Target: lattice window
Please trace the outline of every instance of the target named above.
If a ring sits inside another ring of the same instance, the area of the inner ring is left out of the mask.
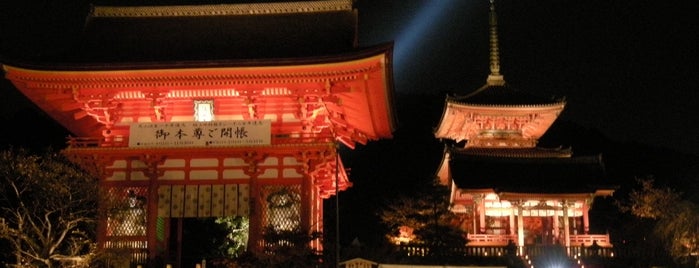
[[[147,203],[146,197],[148,189],[145,187],[114,187],[108,190],[107,197],[108,214],[107,217],[107,236],[146,236]]]
[[[295,231],[300,228],[301,214],[301,210],[300,185],[287,185],[283,186],[275,185],[273,186],[264,186],[263,191],[265,199],[265,214],[266,218],[264,222],[275,231]]]

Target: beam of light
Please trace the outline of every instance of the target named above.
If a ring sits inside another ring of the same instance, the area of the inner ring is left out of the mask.
[[[395,69],[399,74],[404,72],[403,68],[407,67],[405,63],[414,57],[415,48],[419,46],[427,34],[433,29],[435,24],[438,24],[444,13],[448,11],[448,7],[454,7],[453,1],[441,0],[436,1],[428,0],[423,5],[418,12],[396,36],[394,52]]]

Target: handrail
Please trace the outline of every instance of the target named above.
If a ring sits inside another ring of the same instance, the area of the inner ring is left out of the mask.
[[[469,244],[476,245],[506,245],[510,241],[517,241],[517,236],[513,234],[468,234],[467,239],[469,240]],[[589,246],[596,242],[600,246],[611,246],[611,242],[608,234],[570,234],[570,241],[571,245]]]
[[[615,257],[615,249],[610,247],[571,246],[566,248],[560,245],[530,245],[518,247],[521,250],[511,251],[505,246],[471,246],[467,245],[463,247],[432,247],[424,245],[399,245],[400,251],[408,256],[428,256],[436,254],[447,255],[470,256],[503,256],[509,252],[519,255],[518,251],[524,253],[519,257],[534,258],[553,251],[567,252],[567,255],[574,258],[587,257],[594,257],[592,256],[612,258]]]
[[[588,246],[593,244],[596,241],[598,245],[602,245],[611,244],[610,239],[608,234],[587,234],[579,235],[581,234],[575,235],[571,234],[570,236],[570,240],[571,244],[577,244],[584,245]]]

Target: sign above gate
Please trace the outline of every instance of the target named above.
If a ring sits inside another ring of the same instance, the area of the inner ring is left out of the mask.
[[[149,123],[135,123],[130,125],[129,147],[216,147],[239,146],[248,146],[271,145],[271,120],[239,120],[241,121],[177,122]]]

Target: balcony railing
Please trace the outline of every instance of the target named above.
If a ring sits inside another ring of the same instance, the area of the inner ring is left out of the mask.
[[[555,259],[559,264],[568,263],[572,265],[564,267],[597,267],[592,264],[607,263],[614,263],[618,258],[614,248],[609,247],[577,246],[566,247],[558,245],[530,245],[518,247],[516,246],[475,246],[453,247],[433,247],[422,245],[401,245],[399,249],[400,254],[409,258],[419,259],[422,258],[432,258],[458,260],[460,259],[477,260],[483,260],[488,258],[492,261],[501,260],[508,260],[519,259],[524,267],[546,267],[548,266],[535,265],[549,262]]]
[[[521,256],[527,256],[530,258],[535,258],[552,251],[563,251],[572,257],[587,257],[598,256],[611,258],[615,256],[614,248],[608,247],[577,246],[565,247],[557,245],[529,245],[515,248],[518,255],[521,249]],[[506,246],[467,246],[463,247],[440,248],[439,255],[479,256],[503,256],[507,254],[508,250]],[[431,247],[420,245],[401,245],[399,250],[408,256],[429,256],[435,253]]]
[[[589,234],[585,235],[570,235],[570,241],[571,245],[582,246],[591,246],[595,241],[599,246],[606,247],[612,247],[610,239],[608,234]]]
[[[517,241],[517,235],[503,234],[468,234],[467,238],[469,242],[468,245],[470,246],[474,245],[475,246],[503,246],[507,245],[511,241]]]
[[[505,246],[510,241],[517,242],[517,235],[503,234],[468,234],[469,246]],[[612,245],[608,234],[592,234],[574,235],[570,234],[570,246],[591,246],[596,241],[598,246],[605,247],[611,247]]]

